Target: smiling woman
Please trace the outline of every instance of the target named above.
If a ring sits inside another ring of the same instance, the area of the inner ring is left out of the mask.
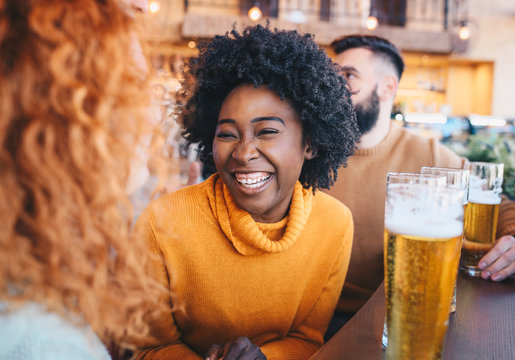
[[[311,147],[303,139],[301,124],[295,111],[287,101],[283,101],[272,91],[265,87],[256,88],[252,85],[244,84],[234,89],[223,102],[213,144],[213,157],[218,173],[239,207],[249,212],[255,221],[267,223],[277,222],[285,216],[289,207],[295,183],[297,182],[305,160],[313,159]]]
[[[182,104],[180,108],[187,141],[198,143],[202,160],[216,166],[217,172],[203,183],[185,188],[156,200],[140,217],[137,229],[160,259],[153,264],[151,273],[171,291],[173,308],[154,320],[153,332],[160,341],[148,344],[138,355],[143,359],[218,359],[307,359],[320,347],[346,275],[352,243],[353,227],[351,214],[344,205],[316,189],[329,187],[353,150],[358,133],[347,84],[340,70],[314,42],[311,36],[257,26],[215,38],[200,48],[200,56],[190,62],[180,97]]]

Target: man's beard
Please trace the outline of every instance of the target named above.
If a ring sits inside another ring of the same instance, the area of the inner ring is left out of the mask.
[[[376,86],[368,97],[360,102],[359,104],[355,104],[355,110],[357,121],[358,127],[362,135],[370,131],[375,125],[378,119],[379,112],[380,108],[380,102],[379,98],[377,94],[377,84]]]

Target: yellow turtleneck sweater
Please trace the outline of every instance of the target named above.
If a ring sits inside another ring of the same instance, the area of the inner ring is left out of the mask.
[[[323,336],[333,313],[346,275],[352,244],[353,226],[351,213],[342,203],[319,191],[315,194],[296,183],[288,216],[277,223],[256,223],[248,213],[238,208],[224,184],[216,173],[203,183],[185,188],[152,202],[139,219],[136,230],[142,232],[152,250],[157,256],[152,268],[152,274],[170,290],[174,310],[159,317],[152,325],[152,333],[159,339],[139,354],[139,359],[199,359],[212,344],[224,344],[241,336],[247,337],[262,350],[269,360],[280,359],[307,359],[323,344]]]

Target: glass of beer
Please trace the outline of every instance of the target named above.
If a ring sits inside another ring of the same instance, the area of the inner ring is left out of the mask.
[[[464,168],[470,170],[469,202],[466,208],[464,230],[464,236],[462,249],[460,269],[466,274],[475,277],[480,277],[482,271],[477,267],[480,260],[493,246],[496,239],[496,232],[499,209],[501,198],[504,164],[480,162],[469,162],[465,164]]]
[[[451,299],[458,269],[459,254],[463,231],[463,206],[464,190],[448,187],[446,178],[435,175],[389,173],[387,179],[385,211],[384,262],[385,270],[386,319],[388,338],[388,345],[386,349],[386,359],[440,359],[450,311]]]
[[[470,170],[466,169],[447,168],[437,167],[421,167],[421,174],[431,174],[436,175],[445,176],[447,180],[447,186],[453,188],[457,188],[463,190],[464,194],[463,201],[464,210],[468,203],[468,194],[470,174]],[[456,312],[456,284],[455,284],[452,297],[451,304],[451,312]]]
[[[390,173],[389,176],[392,182],[409,184],[410,183],[418,183],[431,185],[438,186],[444,186],[447,184],[447,180],[446,175],[438,174],[437,175],[433,174],[406,173]],[[385,317],[382,338],[382,348],[386,349],[388,345],[388,335],[387,322]]]

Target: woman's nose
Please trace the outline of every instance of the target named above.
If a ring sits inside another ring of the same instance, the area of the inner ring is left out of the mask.
[[[231,156],[236,160],[241,163],[247,163],[259,157],[259,152],[256,145],[254,141],[249,141],[241,140],[236,146]]]

